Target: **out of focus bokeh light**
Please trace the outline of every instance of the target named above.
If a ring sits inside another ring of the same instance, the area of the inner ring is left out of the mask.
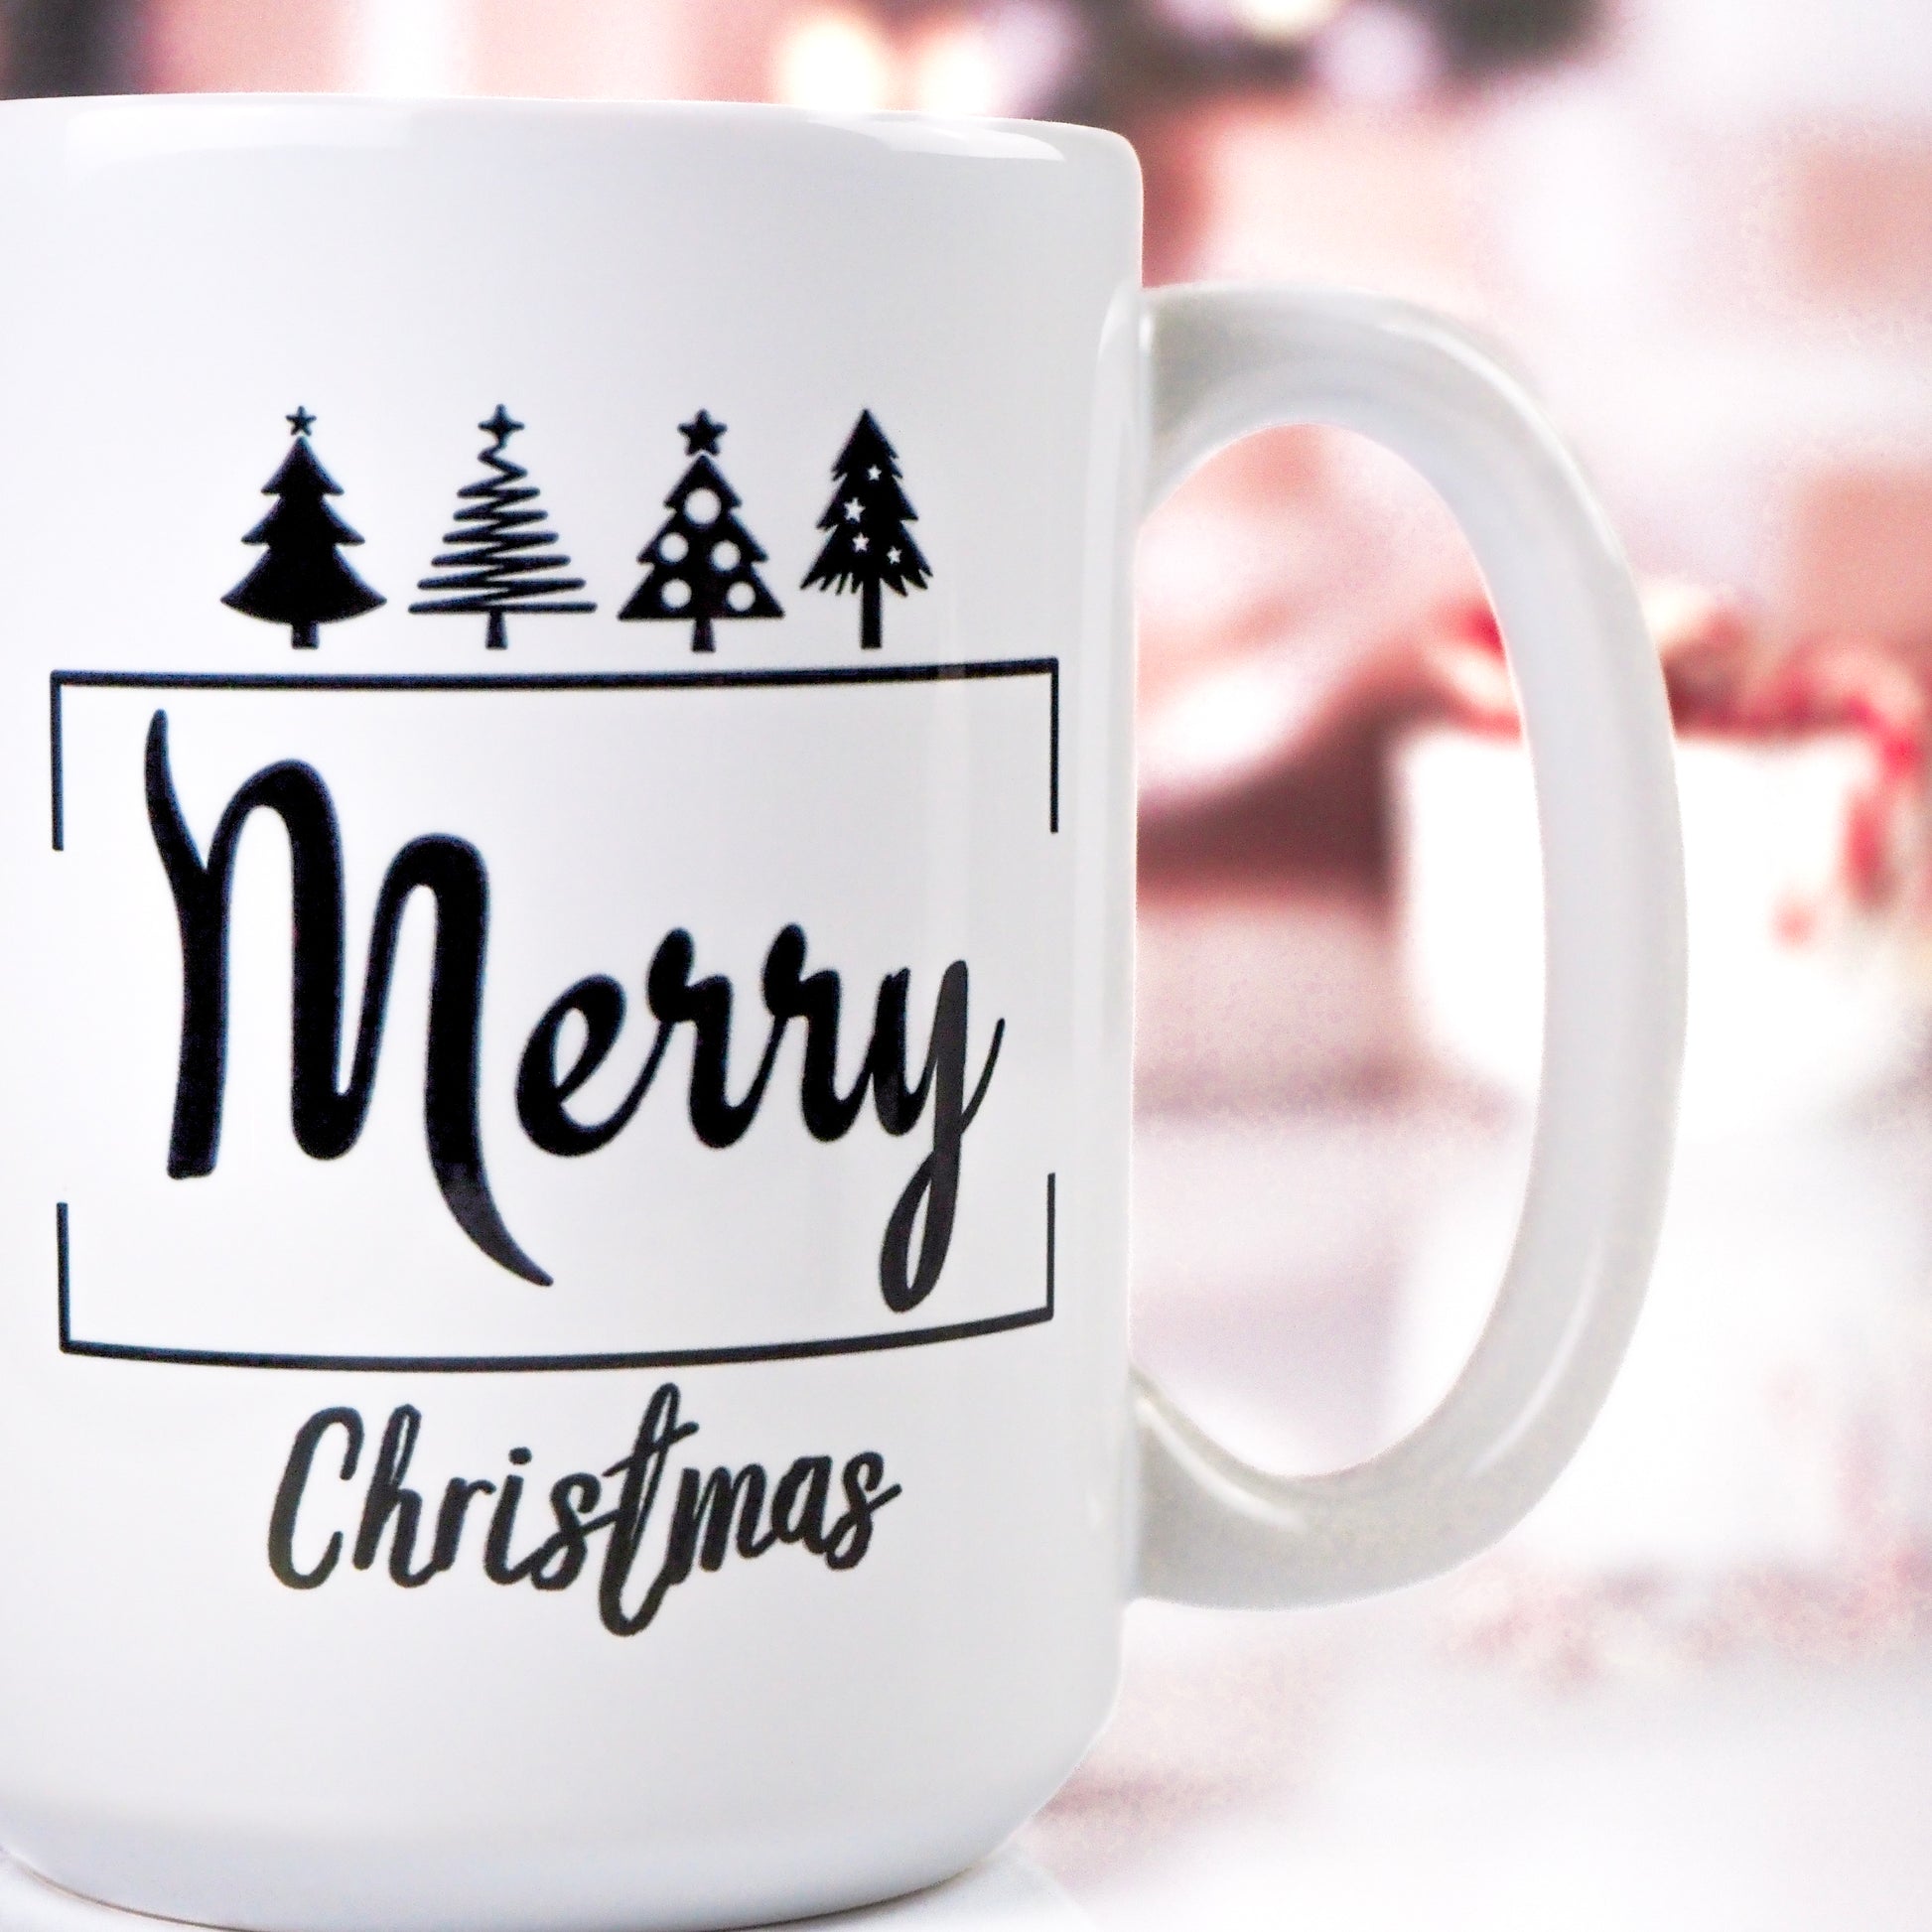
[[[896,51],[885,33],[864,16],[843,10],[810,11],[793,21],[776,48],[773,63],[774,93],[783,103],[829,111],[871,111],[899,105]]]

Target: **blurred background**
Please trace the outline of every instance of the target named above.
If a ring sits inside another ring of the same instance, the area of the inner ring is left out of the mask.
[[[9,94],[278,89],[741,99],[1083,120],[1132,140],[1146,172],[1148,279],[1256,278],[1348,283],[1442,306],[1487,334],[1540,391],[1585,458],[1639,570],[1679,728],[1695,959],[1684,1142],[1654,1294],[1624,1379],[1577,1467],[1505,1547],[1455,1577],[1383,1605],[1273,1619],[1137,1609],[1119,1718],[1022,1848],[1067,1924],[1913,1929],[1932,1915],[1932,1133],[1925,1023],[1932,982],[1926,737],[1932,678],[1932,7],[1919,0],[0,0],[0,75]],[[1392,1441],[1440,1396],[1482,1316],[1519,1195],[1538,1049],[1538,879],[1533,815],[1507,676],[1472,567],[1444,509],[1394,460],[1351,438],[1307,431],[1257,437],[1208,465],[1150,520],[1141,548],[1142,876],[1137,1336],[1143,1358],[1201,1419],[1276,1468],[1324,1467]]]

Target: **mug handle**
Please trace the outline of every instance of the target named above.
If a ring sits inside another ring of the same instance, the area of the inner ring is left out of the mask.
[[[1566,1464],[1597,1411],[1630,1336],[1655,1247],[1670,1162],[1684,1021],[1684,892],[1669,715],[1659,668],[1619,547],[1575,464],[1521,384],[1453,323],[1404,303],[1338,292],[1192,285],[1148,295],[1142,347],[1151,402],[1150,508],[1214,450],[1264,427],[1317,423],[1363,432],[1408,461],[1444,497],[1462,525],[1497,612],[1526,729],[1545,858],[1545,1050],[1527,1193],[1499,1294],[1473,1354],[1446,1399],[1412,1434],[1366,1462],[1295,1479],[1257,1470],[1215,1444],[1137,1371],[1140,1594],[1195,1603],[1258,1607],[1330,1602],[1419,1581],[1474,1555],[1523,1516]]]

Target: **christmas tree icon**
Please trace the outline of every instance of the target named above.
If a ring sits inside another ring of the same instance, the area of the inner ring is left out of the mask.
[[[691,421],[678,426],[692,462],[664,502],[671,513],[637,557],[649,570],[619,615],[622,621],[691,621],[693,651],[714,650],[713,621],[779,618],[784,614],[755,569],[767,555],[735,514],[742,501],[713,461],[727,427],[701,409]]]
[[[418,590],[453,593],[410,605],[411,614],[486,614],[485,645],[492,650],[507,647],[506,615],[587,614],[597,609],[593,602],[569,600],[565,594],[586,588],[583,579],[561,575],[570,568],[570,557],[551,548],[559,540],[554,532],[537,528],[548,521],[548,510],[533,505],[540,489],[523,482],[528,473],[503,453],[509,438],[523,428],[500,403],[491,416],[477,426],[493,439],[479,459],[493,475],[459,489],[455,525],[443,538],[452,548],[433,558],[433,569],[450,573],[420,580]]]
[[[262,492],[276,498],[275,505],[242,539],[245,544],[265,546],[265,553],[242,580],[220,600],[228,607],[263,621],[289,625],[293,648],[316,648],[320,624],[351,619],[383,605],[386,599],[368,587],[339,553],[340,545],[360,545],[363,540],[325,500],[343,492],[314,455],[307,436],[316,418],[300,406],[287,418],[293,433],[291,448]]]
[[[862,413],[832,469],[839,486],[816,526],[829,534],[802,587],[817,586],[840,594],[857,588],[862,598],[861,644],[865,649],[878,649],[882,641],[882,586],[903,597],[909,589],[924,589],[931,570],[905,525],[918,516],[900,486],[897,454],[868,409]]]

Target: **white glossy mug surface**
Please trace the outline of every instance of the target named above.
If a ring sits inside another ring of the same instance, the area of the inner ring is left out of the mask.
[[[239,98],[16,104],[0,109],[1,421],[0,872],[8,914],[0,1194],[0,1846],[72,1892],[159,1915],[278,1932],[596,1932],[753,1922],[879,1898],[962,1869],[1047,1798],[1105,1720],[1125,1594],[1287,1605],[1381,1588],[1455,1563],[1521,1514],[1576,1447],[1628,1336],[1656,1229],[1681,1027],[1681,892],[1663,697],[1622,564],[1572,466],[1512,381],[1448,324],[1370,299],[1278,290],[1140,291],[1138,173],[1123,143],[1087,130],[756,110]],[[1259,426],[1312,419],[1365,430],[1417,464],[1461,516],[1498,602],[1536,760],[1549,883],[1547,1074],[1530,1198],[1493,1319],[1457,1388],[1418,1434],[1361,1468],[1290,1482],[1239,1465],[1129,1375],[1126,1302],[1134,790],[1130,553],[1142,508],[1213,448]]]

